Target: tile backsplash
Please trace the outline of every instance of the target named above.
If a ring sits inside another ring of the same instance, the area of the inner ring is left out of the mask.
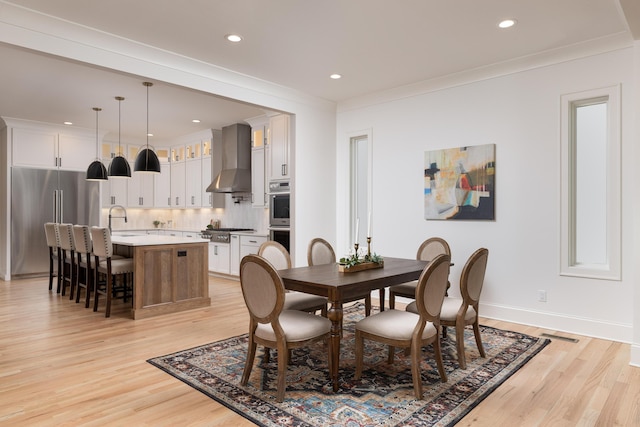
[[[261,233],[267,233],[268,225],[268,209],[252,207],[250,202],[235,203],[230,194],[226,194],[225,208],[175,209],[149,209],[127,208],[127,224],[120,218],[112,218],[112,226],[113,230],[132,229],[147,229],[154,228],[153,222],[157,220],[165,224],[160,227],[191,231],[202,230],[213,220],[220,220],[222,227],[252,228]],[[105,227],[108,223],[108,208],[102,208],[102,223]],[[120,211],[114,210],[113,214],[121,215]]]

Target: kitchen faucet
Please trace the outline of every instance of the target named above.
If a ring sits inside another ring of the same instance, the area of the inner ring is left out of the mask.
[[[124,218],[125,224],[127,221],[127,213],[125,207],[121,205],[114,205],[109,208],[108,222],[108,227],[111,235],[112,228],[111,224],[112,220],[112,218]],[[123,210],[124,214],[124,216],[112,216],[111,211],[115,208],[119,208]]]

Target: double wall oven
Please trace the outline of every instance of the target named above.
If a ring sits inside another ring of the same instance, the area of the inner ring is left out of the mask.
[[[269,225],[269,238],[280,243],[290,252],[290,187],[288,181],[274,181],[269,183],[269,214],[270,218]]]

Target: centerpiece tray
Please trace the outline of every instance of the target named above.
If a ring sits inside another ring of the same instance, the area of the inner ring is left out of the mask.
[[[380,268],[384,268],[384,262],[363,262],[350,266],[342,264],[338,264],[338,268],[339,272],[347,273],[351,273],[360,271]]]

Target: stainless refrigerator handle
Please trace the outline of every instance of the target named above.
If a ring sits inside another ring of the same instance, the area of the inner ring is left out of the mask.
[[[59,190],[60,197],[59,198],[59,211],[60,221],[58,222],[63,223],[64,221],[64,208],[63,210],[64,204],[64,192],[63,190]]]
[[[53,203],[52,210],[53,222],[58,223],[58,218],[57,211],[58,213],[57,204],[57,194],[58,190],[54,190],[53,193]]]

